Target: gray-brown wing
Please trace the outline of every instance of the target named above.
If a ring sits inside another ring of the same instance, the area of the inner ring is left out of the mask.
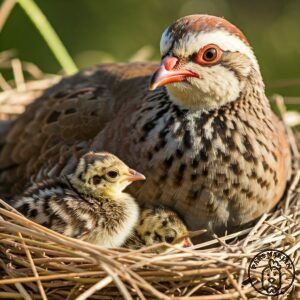
[[[22,191],[25,185],[31,178],[38,180],[58,175],[66,168],[72,168],[71,163],[79,156],[88,151],[93,140],[109,122],[114,123],[120,109],[124,104],[137,99],[141,101],[147,90],[148,78],[155,68],[156,64],[131,63],[133,64],[118,64],[98,66],[81,72],[71,77],[66,78],[48,90],[38,99],[28,107],[24,114],[19,117],[7,134],[0,156],[0,183],[13,193]]]

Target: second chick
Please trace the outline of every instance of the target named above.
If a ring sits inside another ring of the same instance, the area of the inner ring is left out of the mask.
[[[178,215],[174,211],[162,206],[157,207],[149,207],[142,209],[138,222],[133,233],[129,238],[124,245],[125,247],[133,249],[138,249],[144,246],[151,246],[156,244],[165,243],[178,246],[183,248],[192,246],[193,245],[189,237],[189,233],[187,227]],[[164,251],[168,248],[165,246],[160,246],[153,248],[153,251],[159,253]]]

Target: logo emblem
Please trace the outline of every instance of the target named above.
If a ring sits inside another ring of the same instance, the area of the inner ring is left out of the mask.
[[[288,255],[283,252],[277,250],[273,250],[265,250],[261,252],[254,256],[249,265],[248,274],[251,284],[255,289],[258,293],[268,296],[275,296],[286,293],[292,285],[295,278],[295,272],[294,265],[292,261]]]

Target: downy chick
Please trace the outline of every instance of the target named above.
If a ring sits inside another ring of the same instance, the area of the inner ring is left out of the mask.
[[[131,234],[139,216],[139,209],[133,197],[123,191],[126,187],[134,181],[144,180],[145,176],[130,168],[114,155],[104,152],[89,152],[81,157],[75,170],[74,173],[61,178],[52,179],[35,184],[25,191],[23,195],[13,201],[13,206],[24,215],[37,223],[68,236],[81,239],[105,247],[117,247],[121,246],[128,236]]]
[[[190,247],[193,245],[189,237],[189,233],[187,227],[177,214],[173,211],[169,209],[159,206],[161,207],[152,207],[146,208],[141,211],[140,217],[138,223],[135,228],[134,233],[127,241],[124,246],[132,249],[136,249],[140,248],[144,246],[149,246],[163,242],[181,247]],[[156,248],[152,251],[158,252],[162,252],[168,248],[164,246]]]

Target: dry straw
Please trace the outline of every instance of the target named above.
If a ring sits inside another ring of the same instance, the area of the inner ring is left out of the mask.
[[[294,284],[289,293],[289,299],[298,299],[300,288],[300,263],[299,259],[300,233],[300,172],[298,147],[300,140],[296,141],[291,129],[286,127],[294,157],[293,175],[285,196],[273,211],[262,216],[253,227],[197,245],[192,249],[177,249],[168,245],[168,251],[160,255],[149,253],[148,249],[135,250],[119,249],[104,249],[82,241],[66,237],[28,220],[0,199],[0,299],[130,299],[256,299],[265,297],[257,293],[248,280],[248,268],[250,260],[260,251],[271,248],[283,251],[290,256],[295,266],[296,272]],[[24,107],[33,100],[32,93],[40,93],[48,84],[47,80],[24,84],[26,92],[15,89],[8,89],[0,94],[0,104],[11,105],[8,111],[12,112],[17,104],[13,99],[25,97]],[[285,114],[281,97],[275,97],[281,114]],[[1,119],[11,119],[4,112]],[[40,83],[45,83],[44,87],[38,88]]]
[[[274,212],[263,215],[254,227],[221,238],[217,238],[208,242],[196,245],[193,249],[178,249],[169,247],[168,252],[158,255],[149,253],[144,249],[132,251],[124,249],[103,249],[85,242],[66,237],[30,221],[15,211],[4,202],[0,200],[0,298],[25,299],[133,299],[157,299],[246,299],[259,296],[247,279],[247,271],[249,262],[254,255],[263,250],[271,248],[284,251],[291,257],[298,272],[300,265],[299,259],[300,233],[299,217],[300,177],[300,171],[294,173],[294,178],[285,198]],[[294,287],[290,292],[295,294],[300,285],[300,274],[297,272]]]

